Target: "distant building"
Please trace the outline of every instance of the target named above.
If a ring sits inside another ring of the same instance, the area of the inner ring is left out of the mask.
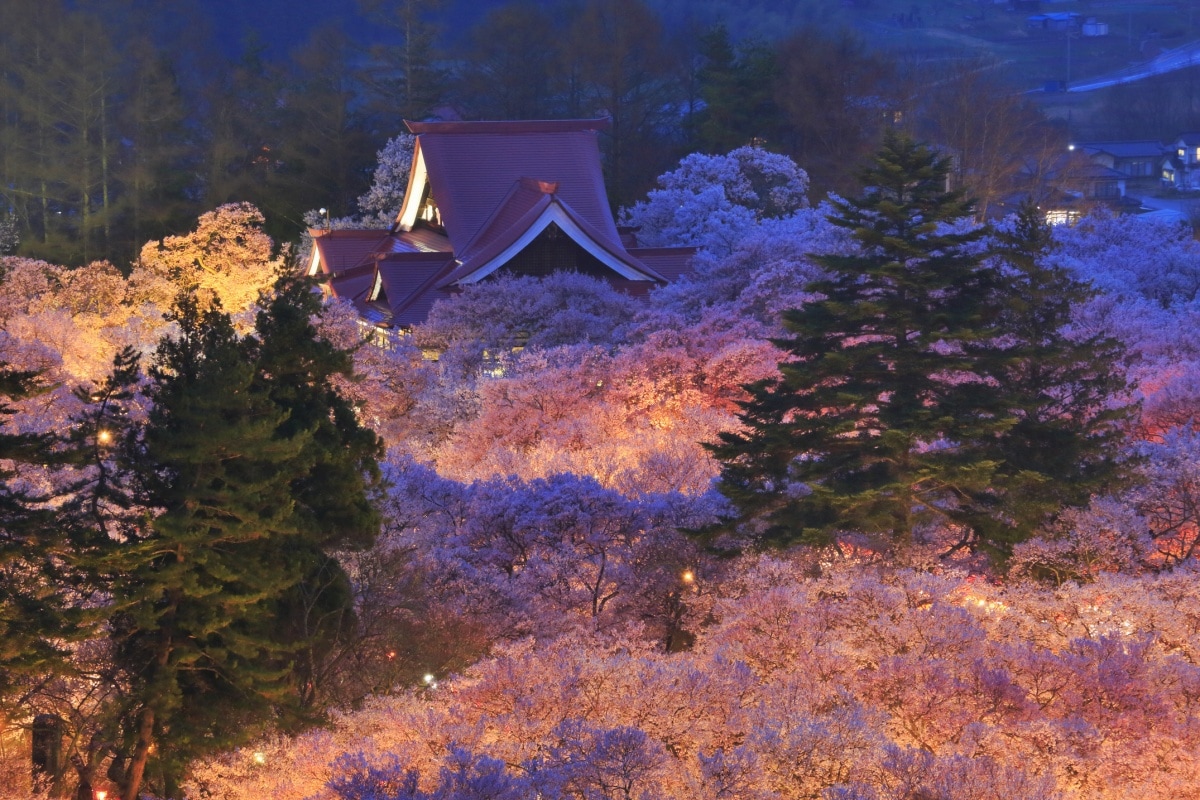
[[[1167,151],[1163,143],[1156,140],[1128,140],[1101,142],[1079,142],[1074,145],[1075,150],[1088,156],[1093,163],[1105,167],[1122,176],[1128,188],[1135,191],[1148,191],[1158,187],[1162,164]]]
[[[1055,12],[1031,15],[1026,18],[1026,29],[1032,32],[1068,31],[1080,28],[1082,18],[1079,13],[1071,12]]]
[[[1188,191],[1200,189],[1200,133],[1190,132],[1181,134],[1175,138],[1165,150],[1161,163],[1161,181],[1164,186]]]
[[[639,296],[688,272],[695,248],[639,248],[631,233],[618,231],[605,192],[597,136],[608,120],[486,122],[405,122],[417,138],[406,196],[394,224],[389,229],[311,229],[314,245],[306,273],[322,277],[326,293],[352,301],[366,320],[379,327],[403,329],[424,321],[434,301],[453,295],[464,286],[501,274],[543,276],[555,271],[574,271],[606,280],[620,290]]]

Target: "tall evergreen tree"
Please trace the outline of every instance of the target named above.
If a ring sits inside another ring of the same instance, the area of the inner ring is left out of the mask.
[[[776,342],[790,357],[780,365],[782,377],[753,384],[741,415],[745,432],[724,434],[712,450],[724,464],[721,488],[748,513],[766,516],[771,525],[767,537],[778,542],[828,542],[839,529],[884,533],[898,546],[909,544],[918,525],[930,519],[959,522],[961,498],[987,491],[998,464],[969,446],[983,438],[1000,434],[1012,423],[989,404],[971,405],[978,396],[970,387],[981,380],[967,346],[996,336],[993,291],[997,272],[986,263],[977,244],[986,231],[954,224],[969,216],[972,206],[958,193],[944,191],[948,161],[903,135],[890,132],[874,164],[861,177],[869,190],[859,199],[838,202],[836,224],[850,230],[860,245],[857,255],[822,257],[828,277],[810,287],[823,298],[786,313],[783,321],[791,336]]]
[[[123,705],[114,711],[120,732],[114,773],[127,800],[151,777],[161,795],[174,798],[186,765],[199,754],[234,745],[301,706],[310,650],[331,625],[295,625],[297,597],[325,613],[322,619],[352,620],[348,587],[332,553],[333,547],[369,545],[379,523],[367,496],[377,476],[378,439],[359,428],[350,408],[329,382],[348,367],[347,357],[315,334],[310,315],[316,308],[309,294],[288,284],[260,316],[258,336],[240,337],[220,308],[202,309],[194,296],[182,296],[172,316],[180,335],[161,342],[149,371],[148,394],[153,406],[144,424],[132,425],[106,456],[112,471],[123,473],[126,502],[110,502],[94,519],[91,535],[77,535],[79,562],[111,599],[106,611]],[[124,508],[137,508],[136,524],[108,525]]]
[[[343,649],[335,646],[355,634],[349,578],[329,552],[333,549],[356,549],[369,546],[382,523],[373,498],[381,477],[376,464],[383,452],[380,438],[359,423],[354,407],[333,387],[335,375],[350,376],[353,366],[349,353],[339,349],[320,336],[313,323],[321,304],[309,281],[284,276],[276,285],[274,294],[257,319],[259,385],[279,408],[286,409],[289,416],[276,433],[283,438],[304,437],[306,469],[290,483],[297,518],[305,535],[288,550],[303,577],[279,602],[277,612],[282,634],[298,648],[294,680],[301,706],[312,710],[322,693],[321,679],[330,655]]]
[[[998,555],[1006,555],[1015,541],[1023,540],[1063,506],[1084,506],[1094,494],[1115,488],[1124,480],[1126,463],[1118,457],[1119,443],[1135,409],[1124,370],[1125,346],[1104,332],[1071,332],[1071,308],[1090,299],[1094,291],[1048,258],[1053,248],[1051,230],[1032,202],[1023,205],[1009,227],[997,234],[996,256],[1004,263],[999,293],[1001,338],[971,344],[970,352],[981,360],[981,371],[992,379],[976,385],[979,403],[989,399],[1014,421],[1002,436],[983,439],[978,446],[999,464],[991,492],[976,498],[976,510],[963,545],[982,545]]]
[[[396,34],[393,43],[373,47],[371,53],[372,66],[363,74],[375,107],[373,111],[386,121],[391,119],[391,130],[398,130],[400,119],[424,119],[443,97],[447,78],[444,70],[439,64],[438,40],[440,31],[434,17],[445,5],[444,0],[358,0],[359,7],[368,18]]]
[[[37,374],[13,369],[6,364],[0,365],[0,425],[0,464],[10,465],[0,468],[0,718],[13,697],[13,691],[23,677],[43,675],[60,663],[62,639],[69,627],[63,611],[62,595],[54,585],[58,570],[57,557],[60,551],[53,538],[57,530],[43,498],[23,484],[22,468],[51,461],[51,436],[8,431],[6,421],[14,412],[8,402],[23,399],[38,391]]]
[[[167,774],[178,775],[184,764],[207,746],[236,741],[283,695],[286,685],[286,656],[273,642],[272,600],[300,579],[286,556],[288,542],[299,535],[292,521],[289,485],[304,441],[275,439],[275,430],[288,416],[260,392],[253,391],[254,365],[227,317],[215,310],[201,312],[193,299],[183,299],[173,316],[181,335],[160,344],[150,373],[153,407],[133,469],[139,474],[146,508],[162,509],[147,525],[124,541],[114,541],[99,564],[113,597],[112,624],[116,660],[129,685],[127,706],[121,711],[124,797],[135,800],[152,756]]]
[[[779,147],[782,143],[774,140],[781,126],[781,113],[773,95],[778,77],[776,52],[765,43],[757,41],[740,42],[735,48],[724,25],[720,24],[704,35],[701,44],[704,63],[699,72],[700,91],[704,102],[703,108],[696,116],[697,140],[704,153],[724,153],[759,140],[766,142],[768,146]]]
[[[741,415],[745,431],[725,434],[710,448],[724,464],[721,487],[747,514],[768,520],[768,540],[826,543],[840,530],[881,534],[902,548],[922,523],[936,523],[961,533],[958,547],[981,548],[1001,559],[1063,505],[1079,505],[1122,478],[1115,444],[1132,410],[1126,403],[1120,344],[1103,335],[1076,337],[1067,332],[1072,305],[1089,297],[1089,288],[1046,262],[1050,233],[1032,205],[1024,208],[1012,227],[989,244],[986,228],[969,223],[970,204],[958,193],[944,191],[948,162],[904,135],[890,132],[874,166],[862,175],[868,190],[860,199],[839,202],[835,223],[850,230],[860,245],[855,255],[821,257],[829,277],[809,287],[820,298],[783,316],[790,337],[775,342],[791,356],[780,365],[781,377],[752,385]]]

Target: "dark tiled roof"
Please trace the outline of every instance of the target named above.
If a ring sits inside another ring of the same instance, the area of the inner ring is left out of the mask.
[[[353,300],[365,295],[374,282],[375,274],[375,267],[373,261],[368,264],[341,272],[333,273],[329,281],[333,296],[340,298]]]
[[[1165,148],[1162,142],[1154,140],[1137,140],[1135,141],[1094,142],[1082,142],[1075,145],[1079,149],[1100,153],[1106,153],[1118,158],[1158,157],[1163,154]]]
[[[673,282],[683,275],[691,272],[693,259],[697,251],[696,247],[661,247],[659,248],[634,248],[629,250],[630,255],[636,258],[664,278],[666,282]]]
[[[453,252],[449,240],[444,234],[425,228],[415,228],[410,231],[399,233],[394,236],[390,252],[440,252],[449,253]]]
[[[417,146],[426,166],[431,189],[454,251],[459,254],[475,239],[513,189],[514,184],[525,178],[556,185],[558,197],[608,239],[620,242],[605,193],[596,131],[608,124],[602,120],[577,121],[463,123],[406,123],[419,136]]]
[[[412,324],[406,321],[414,314],[419,314],[418,321],[423,320],[433,302],[432,292],[441,277],[456,266],[454,261],[447,253],[396,253],[382,258],[378,263],[378,274],[394,319],[399,324]]]
[[[465,262],[484,252],[496,250],[495,241],[511,238],[513,228],[523,228],[532,223],[551,202],[555,185],[525,179],[516,181],[490,218],[481,228],[475,237],[456,253],[458,258]]]
[[[553,220],[604,262],[620,267],[609,278],[615,288],[638,297],[688,271],[695,248],[659,248],[627,249],[633,237],[621,238],[607,204],[596,133],[608,126],[607,119],[517,122],[438,122],[406,123],[418,137],[416,158],[422,159],[445,233],[418,225],[407,231],[354,230],[312,231],[333,295],[351,299],[367,320],[404,327],[424,321],[435,301],[454,295],[458,281],[483,274]],[[386,297],[386,304],[370,297],[377,280]],[[634,280],[627,276],[645,275],[646,280]]]
[[[322,271],[326,273],[343,271],[359,266],[368,261],[373,254],[380,251],[391,236],[386,230],[350,229],[335,229],[331,230],[311,229],[310,234],[320,257]]]
[[[648,280],[666,283],[666,280],[628,253],[619,240],[614,241],[605,237],[555,195],[539,193],[536,199],[529,203],[531,193],[516,193],[510,196],[514,207],[511,212],[502,206],[498,224],[486,226],[470,250],[463,254],[460,266],[438,283],[443,288],[469,277],[486,266],[519,240],[546,214],[557,209],[568,224],[574,225],[582,236],[592,242],[611,258],[636,273],[644,274]]]

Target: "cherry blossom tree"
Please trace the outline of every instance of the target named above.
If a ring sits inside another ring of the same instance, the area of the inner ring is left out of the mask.
[[[657,188],[650,191],[646,200],[621,211],[620,223],[636,228],[639,242],[647,246],[697,245],[717,253],[728,253],[737,239],[747,230],[763,220],[783,218],[807,206],[808,175],[789,158],[755,147],[741,147],[724,155],[710,156],[697,153],[684,157],[677,169],[659,176]]]
[[[377,163],[370,188],[357,200],[360,213],[367,217],[374,215],[380,222],[389,225],[395,220],[407,190],[416,138],[410,134],[403,133],[388,140],[384,147],[377,153]]]
[[[244,312],[256,302],[260,293],[270,288],[280,273],[286,260],[284,256],[276,256],[274,243],[263,229],[264,216],[249,203],[234,203],[221,206],[200,216],[195,230],[188,234],[168,237],[145,245],[130,277],[130,292],[135,299],[152,302],[166,309],[180,289],[194,286],[205,296],[219,300],[222,308],[234,315]]]

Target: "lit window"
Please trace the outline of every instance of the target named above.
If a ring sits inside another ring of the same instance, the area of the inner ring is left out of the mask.
[[[1045,216],[1047,224],[1054,226],[1057,225],[1072,225],[1080,219],[1080,214],[1077,210],[1063,209],[1055,209],[1047,211]]]

